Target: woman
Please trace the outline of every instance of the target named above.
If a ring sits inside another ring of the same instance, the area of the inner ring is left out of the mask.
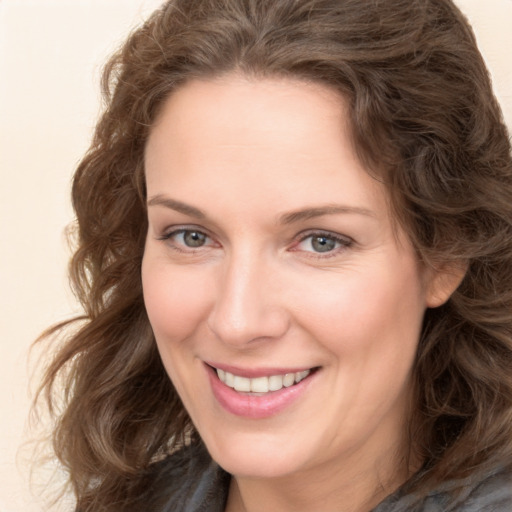
[[[54,406],[56,378],[64,378],[66,394],[54,435],[54,450],[70,476],[79,511],[123,510],[300,511],[510,510],[512,451],[512,167],[510,141],[468,23],[449,0],[171,0],[134,33],[106,67],[103,83],[107,105],[90,149],[74,175],[73,198],[77,219],[77,248],[71,266],[72,281],[86,311],[79,328],[67,335],[42,384]]]

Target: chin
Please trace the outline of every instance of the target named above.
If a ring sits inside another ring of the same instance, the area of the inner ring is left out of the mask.
[[[299,447],[296,443],[290,444],[288,440],[264,431],[248,435],[238,434],[226,439],[203,439],[211,456],[224,470],[233,475],[254,478],[277,478],[286,476],[300,471],[308,465],[307,447],[301,442]]]

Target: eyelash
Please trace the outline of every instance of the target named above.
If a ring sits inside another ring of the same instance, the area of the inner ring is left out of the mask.
[[[202,235],[211,240],[210,236],[200,229],[196,229],[193,227],[186,228],[181,228],[175,229],[162,235],[157,239],[166,242],[172,242],[172,238],[177,236],[177,235],[189,233],[196,233]],[[194,253],[203,248],[205,246],[200,246],[196,248],[187,246],[184,244],[180,244],[173,243],[169,244],[172,249],[178,252],[185,253]],[[186,248],[182,248],[178,245],[181,245]]]
[[[323,253],[319,251],[302,251],[310,257],[319,259],[332,257],[338,254],[342,250],[349,248],[353,245],[353,240],[348,237],[325,231],[309,231],[311,232],[302,233],[297,236],[293,245],[290,250],[294,252],[299,250],[298,245],[303,243],[309,239],[313,240],[323,238],[334,242],[336,246],[334,248]],[[172,238],[181,234],[192,233],[196,233],[203,236],[207,239],[213,240],[209,235],[200,229],[196,229],[193,227],[175,229],[158,237],[158,240],[166,242],[172,241]],[[187,246],[183,243],[177,244],[171,242],[170,247],[174,250],[181,253],[194,253],[206,247],[203,245],[196,248]]]
[[[305,242],[309,239],[311,239],[310,245],[312,244],[314,239],[318,239],[323,238],[334,242],[338,246],[323,253],[318,251],[302,251],[310,257],[320,259],[333,257],[339,254],[339,252],[352,246],[354,241],[351,238],[330,232],[324,231],[310,231],[308,232],[299,234],[292,250],[297,252],[297,246]]]

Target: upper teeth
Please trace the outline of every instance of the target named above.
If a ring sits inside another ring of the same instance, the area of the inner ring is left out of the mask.
[[[219,369],[215,369],[220,380],[228,386],[240,392],[247,392],[266,393],[270,391],[277,391],[284,387],[289,387],[307,377],[312,371],[308,370],[280,375],[276,375],[253,378],[249,378],[238,376],[226,371]]]

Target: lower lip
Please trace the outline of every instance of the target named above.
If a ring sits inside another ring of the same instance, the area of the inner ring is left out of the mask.
[[[217,377],[216,372],[207,366],[207,371],[214,396],[222,407],[228,412],[237,416],[253,419],[261,419],[273,416],[290,406],[300,398],[305,392],[314,376],[317,372],[312,373],[300,382],[289,387],[284,387],[277,391],[267,393],[263,395],[251,394],[238,392],[226,385]]]

